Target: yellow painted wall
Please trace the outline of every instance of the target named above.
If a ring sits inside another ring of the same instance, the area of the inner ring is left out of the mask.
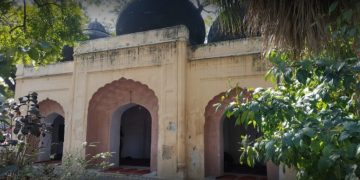
[[[261,50],[261,40],[257,38],[230,41],[194,46],[188,46],[188,30],[183,26],[175,27],[89,41],[81,44],[75,50],[75,61],[50,65],[42,67],[37,70],[29,67],[18,66],[16,90],[16,97],[20,97],[32,91],[38,92],[40,101],[47,98],[57,101],[63,106],[65,113],[65,152],[73,152],[81,150],[82,143],[86,141],[87,113],[90,100],[95,92],[106,84],[123,77],[141,82],[154,91],[159,101],[159,113],[158,163],[157,172],[158,176],[168,178],[180,178],[200,179],[204,177],[204,126],[205,120],[204,116],[205,108],[212,98],[237,84],[243,88],[256,87],[267,87],[271,85],[263,80],[267,65],[258,57]],[[163,158],[162,154],[166,151],[165,147],[171,147],[171,158]],[[175,124],[174,128],[168,127]]]

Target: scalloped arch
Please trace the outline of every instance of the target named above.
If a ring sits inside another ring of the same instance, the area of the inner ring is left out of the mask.
[[[63,117],[65,117],[65,115],[63,107],[56,101],[48,98],[39,102],[39,109],[41,114],[46,117],[52,113],[56,113],[62,116]]]
[[[94,142],[98,143],[96,147],[88,147],[86,150],[86,154],[94,155],[101,152],[107,152],[110,148],[110,126],[112,113],[121,107],[130,103],[138,104],[146,108],[150,112],[152,120],[151,129],[151,158],[150,167],[152,171],[155,171],[157,167],[157,155],[158,133],[158,111],[159,107],[158,103],[158,99],[153,90],[146,85],[134,80],[123,78],[119,79],[107,84],[96,91],[89,102],[88,112],[86,141],[90,143]]]

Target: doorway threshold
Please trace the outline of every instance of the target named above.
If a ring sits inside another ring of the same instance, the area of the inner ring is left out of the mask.
[[[151,174],[150,168],[149,167],[135,166],[122,166],[118,167],[112,167],[103,171],[105,173],[112,173],[128,175],[136,175],[141,176]]]
[[[216,179],[223,180],[267,180],[267,176],[256,175],[250,174],[243,174],[229,173],[225,173],[224,175],[217,177],[216,178]]]

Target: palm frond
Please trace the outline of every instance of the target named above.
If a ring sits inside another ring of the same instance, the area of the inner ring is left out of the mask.
[[[322,48],[323,44],[328,41],[329,33],[327,30],[328,12],[329,6],[336,0],[276,0],[272,1],[266,0],[250,0],[248,6],[248,13],[247,20],[250,26],[261,31],[267,46],[273,45],[277,48],[288,50],[299,53],[306,48],[315,51],[317,51]]]
[[[319,52],[329,44],[332,28],[338,28],[336,23],[344,11],[351,8],[358,10],[351,4],[357,1],[341,0],[207,0],[211,3],[218,6],[222,15],[221,21],[222,29],[232,33],[243,30],[246,26],[246,30],[253,34],[260,31],[266,47],[275,48],[290,51],[298,55],[304,52]],[[241,17],[241,12],[246,12],[245,15]],[[331,8],[332,13],[328,12]]]

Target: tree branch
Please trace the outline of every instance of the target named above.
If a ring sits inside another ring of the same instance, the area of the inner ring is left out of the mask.
[[[20,25],[16,26],[11,29],[10,29],[9,33],[11,34],[12,32],[18,28],[24,27],[24,25]]]
[[[26,11],[26,0],[23,0],[24,10],[23,22],[23,26],[25,33],[26,31],[26,20],[27,16]]]
[[[11,29],[10,29],[9,33],[11,34],[12,32],[18,28],[21,28],[22,27],[25,33],[26,31],[26,25],[27,17],[26,4],[26,0],[23,0],[23,7],[24,5],[23,10],[23,14],[24,12],[23,17],[23,24],[21,25],[16,26]]]

